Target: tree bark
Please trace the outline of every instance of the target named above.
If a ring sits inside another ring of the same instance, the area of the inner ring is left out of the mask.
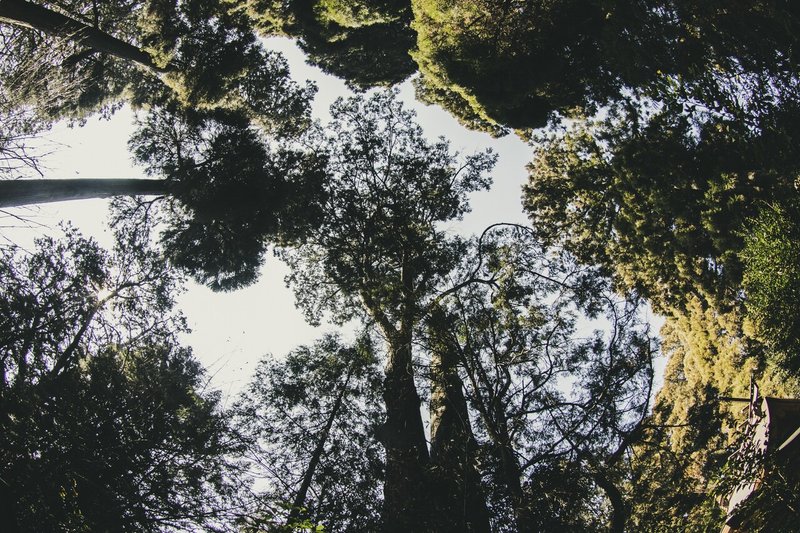
[[[15,207],[24,205],[94,198],[105,198],[114,196],[155,195],[164,195],[169,193],[167,180],[115,178],[111,179],[97,179],[93,178],[69,179],[36,179],[4,180],[0,181],[0,208]]]
[[[432,476],[435,483],[435,516],[443,518],[436,530],[444,532],[488,532],[490,528],[489,514],[479,474],[475,466],[478,445],[473,434],[466,401],[463,391],[463,383],[457,371],[457,353],[440,337],[448,331],[435,331],[448,325],[438,321],[431,326],[431,398],[430,411]]]
[[[512,504],[517,530],[521,533],[531,532],[535,531],[527,499],[523,489],[521,479],[522,473],[519,462],[511,444],[506,420],[502,419],[497,430],[497,438],[494,443],[501,463],[502,477]]]
[[[628,515],[628,509],[624,498],[618,487],[602,472],[594,472],[592,476],[596,483],[605,493],[612,507],[610,529],[611,533],[624,533]]]
[[[96,28],[57,12],[24,0],[0,0],[0,21],[37,30],[47,34],[78,42],[86,46],[119,58],[135,62],[158,72],[166,72],[169,68],[162,68],[155,64],[151,55],[143,50]]]
[[[412,337],[410,332],[404,331],[389,338],[389,361],[387,366],[383,392],[387,413],[382,435],[386,453],[386,478],[384,486],[384,531],[392,533],[408,533],[429,531],[430,510],[427,477],[429,457],[420,410],[420,401],[414,381],[412,362]]]

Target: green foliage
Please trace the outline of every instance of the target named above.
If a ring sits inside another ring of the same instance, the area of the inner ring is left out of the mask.
[[[552,2],[501,2],[494,0],[461,0],[454,2],[431,0],[413,0],[414,28],[418,34],[417,47],[412,52],[428,91],[452,94],[450,111],[458,115],[463,105],[484,124],[520,129],[543,126],[552,111],[592,106],[618,95],[622,83],[635,83],[652,78],[655,71],[650,61],[659,58],[653,42],[658,35],[651,32],[649,26],[655,17],[642,2],[579,2],[568,0]]]
[[[4,395],[5,414],[14,421],[3,424],[5,498],[13,512],[4,516],[16,521],[23,532],[43,529],[145,531],[162,531],[166,527],[179,529],[211,520],[223,507],[214,492],[226,490],[223,455],[233,449],[225,439],[227,428],[217,409],[217,397],[196,392],[203,386],[202,372],[187,350],[153,347],[133,351],[112,349],[89,356],[56,378]]]
[[[601,265],[622,290],[634,290],[651,299],[656,308],[663,311],[682,306],[690,294],[698,294],[727,304],[736,298],[741,278],[741,267],[737,253],[744,246],[740,231],[747,218],[756,214],[762,200],[790,198],[795,195],[794,184],[797,162],[787,149],[794,132],[792,108],[775,110],[759,118],[759,129],[751,130],[745,125],[717,116],[686,113],[681,105],[637,109],[642,103],[634,101],[612,108],[603,120],[580,123],[565,131],[552,132],[537,138],[540,143],[530,167],[530,180],[524,191],[524,204],[541,239],[548,244],[561,245],[587,263]]]
[[[741,404],[723,402],[721,396],[748,398],[751,378],[756,380],[763,394],[779,397],[796,397],[800,388],[797,376],[788,374],[764,359],[762,348],[744,333],[741,309],[724,313],[694,297],[682,313],[669,318],[662,331],[663,351],[669,358],[661,391],[657,395],[652,416],[647,421],[648,428],[631,463],[630,500],[633,504],[632,523],[637,529],[665,531],[678,527],[693,531],[705,531],[709,528],[718,528],[722,514],[714,500],[713,486],[732,448],[735,429],[739,426]]]
[[[399,325],[404,312],[419,318],[426,301],[435,294],[459,259],[462,243],[439,228],[438,223],[460,219],[469,209],[466,199],[467,193],[487,188],[490,182],[486,174],[493,166],[496,157],[488,151],[460,159],[451,153],[446,140],[429,143],[413,120],[413,113],[404,109],[392,92],[382,92],[364,100],[356,98],[336,102],[330,111],[334,119],[324,130],[312,133],[309,141],[327,156],[329,178],[321,226],[310,235],[306,244],[296,250],[286,249],[281,254],[294,269],[288,281],[294,285],[298,306],[313,320],[318,320],[323,312],[330,311],[336,320],[347,320],[365,306],[382,327]]]
[[[62,11],[79,22],[99,27],[109,39],[121,39],[151,64],[148,70],[123,53],[112,55],[84,46],[80,40],[72,36],[55,37],[16,27],[2,28],[12,37],[4,42],[6,55],[15,59],[6,66],[5,76],[17,77],[22,69],[31,70],[21,90],[21,100],[34,105],[48,118],[83,117],[98,110],[110,113],[125,101],[141,107],[162,101],[165,94],[191,108],[243,107],[263,119],[274,119],[280,114],[284,133],[287,125],[307,121],[306,101],[310,96],[297,90],[289,80],[286,64],[278,54],[265,52],[257,40],[249,18],[223,1],[188,1],[156,0],[151,2],[132,1],[99,7],[82,1],[43,7]],[[60,98],[42,98],[42,94],[52,94],[51,86],[68,86],[74,89]]]
[[[753,220],[745,237],[745,246],[741,257],[745,265],[743,285],[746,296],[747,318],[752,322],[755,336],[768,347],[770,357],[780,366],[794,375],[800,368],[800,310],[797,305],[800,300],[800,230],[798,210],[792,203],[784,207],[776,205],[764,207],[758,217]]]
[[[386,86],[399,83],[416,71],[414,64],[407,52],[413,44],[414,34],[409,26],[411,15],[410,7],[406,1],[396,0],[366,1],[362,0],[294,0],[287,2],[276,2],[268,0],[251,0],[246,3],[248,12],[262,32],[268,35],[286,35],[297,39],[300,46],[307,54],[309,62],[320,67],[325,72],[344,79],[351,87],[362,89],[375,86]]]
[[[765,455],[753,449],[752,431],[743,430],[737,440],[735,451],[716,480],[715,493],[725,502],[733,490],[744,484],[752,482],[758,484],[750,496],[736,507],[735,516],[739,518],[738,528],[756,531],[791,531],[796,528],[798,516],[798,490],[800,482],[796,474],[796,459],[789,454],[782,455],[773,453]]]
[[[441,333],[453,347],[464,379],[467,399],[475,414],[478,443],[485,449],[481,458],[496,528],[513,527],[521,531],[595,531],[611,524],[611,506],[624,517],[626,503],[616,496],[620,484],[617,462],[627,445],[623,443],[646,413],[652,377],[651,359],[655,349],[633,301],[616,301],[595,270],[578,268],[567,256],[547,255],[528,228],[495,226],[483,233],[477,252],[466,255],[484,259],[477,267],[467,260],[463,265],[480,283],[467,284],[448,299],[449,328]],[[585,333],[599,316],[605,317],[608,329]]]
[[[383,468],[383,454],[374,436],[383,415],[380,398],[382,383],[371,343],[363,337],[352,346],[346,346],[337,337],[328,335],[312,345],[298,348],[281,360],[266,358],[260,363],[250,384],[234,409],[239,430],[250,442],[248,454],[257,478],[268,485],[260,498],[261,504],[274,507],[282,501],[291,506],[318,449],[322,458],[315,467],[304,508],[295,518],[305,520],[305,526],[296,523],[293,528],[318,527],[333,531],[376,531],[380,529],[381,484]],[[280,513],[272,522],[285,523],[286,518]],[[323,431],[332,416],[332,424],[327,434]]]
[[[145,164],[147,173],[167,178],[171,192],[164,220],[167,225],[161,236],[165,251],[175,264],[215,290],[230,290],[251,284],[257,279],[265,250],[269,242],[294,243],[318,223],[322,198],[325,160],[312,153],[285,148],[271,148],[261,129],[253,126],[249,116],[241,113],[218,110],[210,112],[192,111],[171,105],[152,109],[139,123],[139,128],[131,137],[130,146],[138,162]]]
[[[796,7],[783,2],[731,3],[707,2],[702,5],[682,0],[649,1],[536,2],[484,0],[413,0],[413,27],[418,32],[417,47],[411,52],[420,70],[423,95],[434,98],[468,125],[523,130],[543,126],[553,111],[573,116],[592,112],[597,105],[614,101],[630,91],[648,93],[660,101],[663,87],[675,81],[686,85],[687,92],[713,108],[724,100],[733,102],[741,95],[721,87],[735,79],[768,92],[777,85],[793,87],[797,63],[794,52],[800,18]]]
[[[21,104],[33,106],[45,119],[51,120],[64,117],[81,118],[98,110],[108,113],[115,109],[123,95],[132,88],[149,83],[148,78],[154,76],[140,70],[130,62],[118,60],[87,48],[73,38],[48,35],[28,28],[3,24],[1,30],[4,37],[2,48],[2,77],[6,80],[25,80],[17,86],[17,99]],[[141,11],[142,2],[137,0],[105,3],[101,6],[93,3],[78,0],[67,2],[45,2],[36,4],[63,13],[80,22],[95,26],[126,42],[137,42],[136,17]]]
[[[178,347],[174,335],[184,328],[181,317],[171,312],[178,279],[157,254],[147,248],[148,228],[131,224],[121,226],[115,251],[110,254],[70,230],[63,240],[42,239],[30,255],[14,248],[4,250],[0,268],[3,289],[0,295],[2,381],[0,385],[0,478],[0,502],[7,525],[21,531],[92,530],[159,531],[209,525],[225,518],[226,501],[234,487],[227,475],[227,454],[235,451],[215,394],[203,393],[203,372],[188,350]]]
[[[264,51],[253,37],[237,33],[236,39],[243,41],[234,51],[235,60],[206,58],[225,63],[225,68],[209,65],[207,74],[215,76],[214,83],[198,78],[202,94],[193,89],[175,94],[161,90],[150,96],[150,104],[129,142],[137,162],[144,164],[148,173],[169,180],[170,195],[162,241],[169,257],[199,281],[217,290],[230,290],[254,283],[257,278],[269,242],[293,243],[316,224],[323,180],[322,161],[312,153],[276,146],[275,138],[285,144],[310,126],[310,101],[316,89],[311,83],[302,88],[290,80],[287,63],[280,55]],[[215,32],[226,32],[226,17],[216,20],[205,9],[191,4],[181,5],[188,13],[161,13],[164,25],[171,15],[207,25]],[[241,15],[229,15],[238,21],[234,26],[244,33]],[[178,24],[173,33],[180,35],[190,30]]]

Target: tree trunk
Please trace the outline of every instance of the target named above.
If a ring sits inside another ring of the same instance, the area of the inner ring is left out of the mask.
[[[351,367],[339,392],[335,400],[333,407],[313,452],[299,489],[295,496],[286,525],[291,526],[297,519],[301,517],[301,509],[304,507],[308,491],[313,480],[316,469],[321,459],[330,431],[342,405],[352,373],[352,367]]]
[[[444,532],[486,532],[490,530],[489,514],[479,475],[475,467],[477,445],[472,430],[462,382],[457,370],[457,355],[447,343],[439,341],[444,331],[436,332],[435,328],[448,327],[440,322],[433,326],[431,333],[431,397],[430,411],[432,476],[435,483],[435,516],[443,518],[436,530]]]
[[[155,64],[151,55],[137,47],[119,39],[96,28],[57,12],[24,0],[0,0],[0,21],[37,30],[47,34],[77,42],[101,52],[123,59],[135,62],[148,68],[160,72],[164,72],[168,70]]]
[[[497,426],[493,431],[494,435],[493,440],[496,447],[496,452],[501,464],[501,474],[513,507],[514,517],[517,529],[521,533],[531,532],[535,531],[527,499],[521,481],[522,473],[518,459],[512,445],[505,416],[500,415]]]
[[[83,179],[36,179],[4,180],[0,181],[0,208],[13,207],[34,204],[93,198],[105,198],[115,196],[153,195],[162,195],[169,194],[167,180],[113,178],[107,179],[81,178]]]
[[[383,391],[387,414],[382,436],[386,452],[386,478],[384,486],[384,531],[394,533],[430,532],[429,524],[430,514],[427,474],[429,457],[420,410],[420,400],[415,387],[412,363],[412,338],[410,332],[401,332],[389,338],[389,357]]]
[[[624,533],[628,515],[628,511],[626,503],[622,494],[618,487],[602,472],[594,472],[592,476],[596,483],[605,493],[611,505],[612,510],[611,515],[610,531],[613,533]]]

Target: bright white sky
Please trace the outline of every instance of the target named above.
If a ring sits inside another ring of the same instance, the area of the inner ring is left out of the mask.
[[[193,331],[184,339],[208,370],[212,387],[220,389],[227,398],[246,385],[259,359],[266,354],[283,355],[298,345],[311,342],[334,327],[324,325],[318,328],[308,326],[295,308],[292,292],[282,284],[287,268],[277,260],[269,256],[259,283],[249,288],[226,294],[214,293],[203,286],[192,283],[178,302]],[[485,134],[468,131],[446,112],[436,107],[426,107],[415,101],[411,84],[407,82],[401,86],[401,96],[406,105],[416,110],[419,122],[429,137],[445,136],[453,148],[463,153],[473,153],[490,147],[501,156],[494,172],[494,184],[491,191],[472,195],[473,212],[454,231],[474,234],[494,222],[527,222],[520,205],[521,186],[527,175],[525,166],[531,157],[531,149],[514,135],[495,140]],[[127,148],[127,140],[132,128],[132,112],[125,108],[106,121],[94,119],[81,128],[54,127],[47,140],[52,153],[45,159],[46,177],[143,177],[142,170],[133,166]],[[86,235],[94,237],[106,247],[110,239],[107,227],[107,200],[84,200],[47,205],[15,212],[43,225],[32,229],[8,229],[16,222],[10,217],[0,218],[0,227],[17,242],[27,240],[32,233],[49,233],[62,220],[69,220]],[[315,116],[325,121],[329,105],[338,97],[351,94],[343,82],[305,64],[302,52],[289,39],[269,39],[266,46],[283,52],[289,61],[293,77],[299,81],[310,79],[316,82],[319,89],[314,105]]]

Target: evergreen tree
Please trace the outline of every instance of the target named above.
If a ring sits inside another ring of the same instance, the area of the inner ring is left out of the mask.
[[[486,172],[493,166],[494,156],[484,152],[459,160],[451,153],[445,140],[428,143],[410,113],[397,102],[393,93],[378,93],[367,100],[354,99],[337,102],[332,108],[332,121],[326,130],[315,133],[307,140],[326,152],[330,177],[321,225],[298,249],[286,249],[281,254],[293,270],[287,281],[294,287],[298,305],[314,321],[326,311],[339,322],[358,316],[376,325],[385,341],[388,354],[383,391],[387,418],[380,435],[386,450],[386,475],[383,520],[386,531],[420,531],[428,528],[432,495],[427,486],[429,454],[420,412],[420,400],[415,382],[414,347],[421,323],[437,296],[448,284],[448,276],[463,252],[463,242],[440,229],[440,223],[458,219],[467,211],[466,194],[489,186]]]
[[[767,359],[785,370],[791,375],[795,375],[800,367],[798,336],[800,325],[796,306],[799,292],[797,270],[800,257],[800,238],[797,207],[788,201],[786,205],[764,206],[759,215],[752,223],[751,230],[745,236],[745,245],[741,255],[744,264],[743,287],[745,294],[746,317],[750,335],[762,342],[767,350]]]
[[[275,2],[268,0],[250,0],[246,3],[249,14],[260,31],[266,35],[285,35],[296,39],[299,45],[307,55],[309,62],[320,67],[325,72],[343,79],[352,87],[360,89],[376,86],[388,86],[399,83],[417,70],[407,51],[413,46],[415,32],[410,28],[411,12],[409,3],[404,0],[294,0],[287,2]]]
[[[148,245],[148,232],[141,225],[122,225],[114,252],[108,253],[70,229],[63,240],[40,239],[36,251],[29,254],[15,248],[4,249],[0,269],[3,289],[0,298],[2,377],[0,396],[2,504],[6,527],[14,531],[69,530],[159,531],[216,525],[228,518],[235,483],[230,479],[227,455],[237,450],[214,393],[204,392],[203,372],[188,350],[177,345],[176,334],[184,328],[182,318],[171,310],[180,279]]]
[[[383,414],[380,396],[381,382],[376,358],[368,339],[363,338],[352,346],[344,346],[336,336],[326,336],[311,346],[303,346],[291,352],[281,362],[267,357],[260,364],[253,379],[234,409],[239,430],[250,442],[248,453],[259,482],[268,485],[261,500],[274,508],[285,505],[289,511],[286,516],[271,517],[272,522],[282,518],[288,526],[303,520],[333,531],[376,531],[380,529],[381,483],[383,475],[383,455],[375,434]]]
[[[798,162],[791,150],[796,114],[795,104],[788,102],[754,117],[755,125],[735,121],[720,114],[684,113],[684,103],[679,99],[666,106],[649,109],[635,100],[611,109],[605,118],[542,135],[530,171],[530,180],[524,191],[524,204],[543,243],[563,246],[585,263],[599,265],[612,276],[621,290],[634,290],[649,298],[660,312],[682,307],[691,294],[729,306],[736,298],[741,279],[741,263],[737,254],[743,247],[743,223],[758,213],[762,201],[784,201],[796,196],[793,180]]]
[[[635,302],[616,302],[594,270],[578,268],[568,257],[548,255],[534,239],[530,228],[496,226],[485,231],[478,242],[477,256],[484,260],[476,267],[468,262],[463,268],[473,269],[473,275],[484,282],[467,284],[447,299],[451,323],[442,333],[458,362],[468,403],[477,422],[477,438],[483,449],[481,462],[489,489],[495,530],[535,531],[592,531],[607,527],[619,532],[624,527],[628,505],[623,495],[619,464],[647,410],[652,382],[652,359],[655,349],[639,319]],[[578,322],[605,316],[609,330],[587,333],[578,330]],[[607,502],[609,511],[598,512],[598,502]]]

